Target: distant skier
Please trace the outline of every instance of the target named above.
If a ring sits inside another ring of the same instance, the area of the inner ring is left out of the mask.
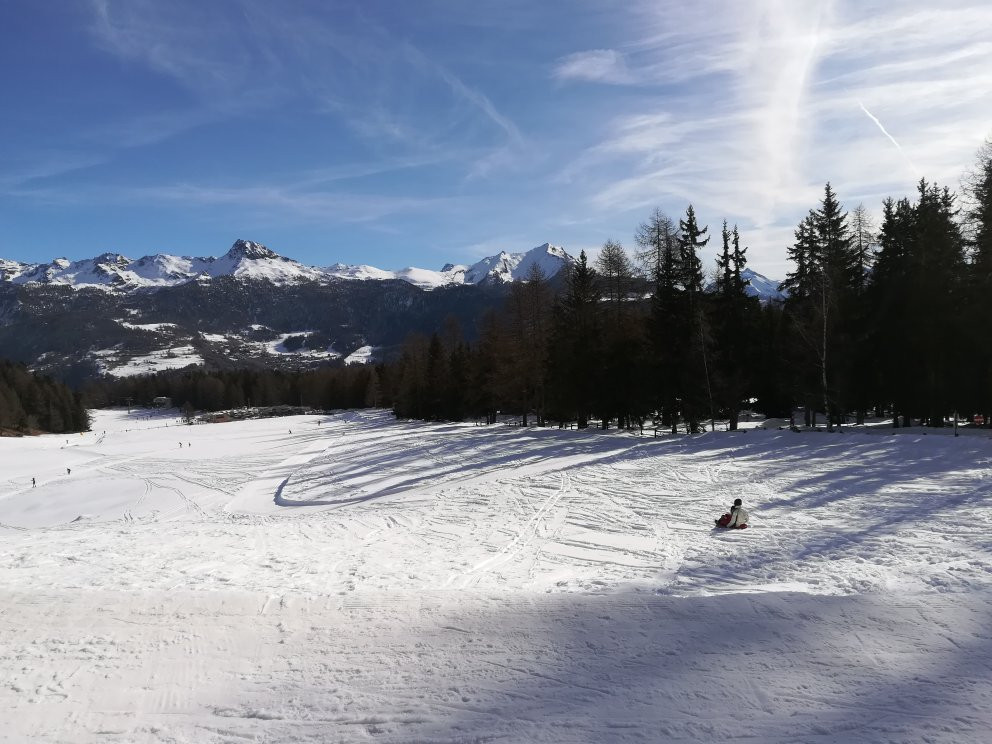
[[[736,498],[730,512],[725,514],[715,521],[717,527],[731,528],[736,529],[744,529],[748,527],[749,513],[742,507],[742,499]]]
[[[182,442],[179,442],[179,448],[182,448],[183,445]]]
[[[66,469],[67,471],[67,475],[71,475],[71,468],[67,467]]]
[[[34,477],[32,477],[32,488],[36,487],[36,481]]]

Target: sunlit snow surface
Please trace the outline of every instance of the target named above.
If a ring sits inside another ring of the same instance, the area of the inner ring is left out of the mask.
[[[983,741],[992,724],[992,514],[992,442],[983,437],[752,431],[657,439],[626,434],[394,422],[387,413],[356,413],[185,427],[169,415],[98,413],[91,434],[0,440],[0,695],[6,741],[139,742],[330,741],[433,742],[502,741]],[[740,496],[753,514],[751,530],[716,532],[710,521]]]
[[[377,347],[366,345],[360,347],[347,356],[345,360],[345,364],[368,364],[372,362]]]
[[[112,349],[90,352],[96,359],[97,364],[101,371],[116,377],[127,377],[183,368],[192,365],[202,365],[204,360],[192,345],[172,346],[143,355],[120,357],[120,352]]]

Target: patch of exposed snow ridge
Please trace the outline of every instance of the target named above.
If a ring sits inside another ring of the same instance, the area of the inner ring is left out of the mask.
[[[324,272],[328,277],[347,280],[385,280],[397,278],[395,272],[387,271],[368,265],[348,265],[340,263],[336,263],[324,269]]]

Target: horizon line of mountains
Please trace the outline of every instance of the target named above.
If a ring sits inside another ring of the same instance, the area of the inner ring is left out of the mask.
[[[12,284],[61,285],[77,289],[94,288],[116,293],[127,293],[172,287],[193,282],[205,282],[220,277],[267,281],[277,285],[311,282],[323,283],[344,280],[401,280],[426,291],[451,285],[503,284],[525,279],[536,265],[549,280],[563,269],[575,263],[576,259],[559,246],[546,242],[524,253],[501,252],[472,264],[446,264],[440,271],[413,267],[390,271],[363,264],[349,265],[338,263],[325,267],[308,266],[276,253],[260,243],[238,239],[227,253],[219,257],[197,257],[156,254],[134,260],[117,253],[105,253],[93,258],[72,261],[60,257],[49,263],[27,263],[0,258],[0,281]],[[765,301],[784,297],[776,282],[750,269],[745,269],[745,278],[749,280],[748,293]]]

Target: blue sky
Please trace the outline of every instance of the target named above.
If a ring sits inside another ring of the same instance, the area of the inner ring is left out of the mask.
[[[520,2],[504,0],[388,2],[117,0],[5,0],[0,25],[0,257],[29,261],[89,257],[98,253],[219,255],[241,236],[309,264],[367,263],[385,268],[467,262],[504,250],[520,252],[545,241],[593,252],[609,237],[632,249],[635,229],[656,206],[677,217],[690,201],[714,234],[723,218],[739,224],[754,268],[778,279],[786,272],[785,250],[796,222],[816,202],[829,178],[849,209],[862,202],[876,213],[885,195],[908,195],[921,175],[954,188],[992,128],[992,5],[985,0],[935,2],[794,2],[790,0],[684,2]]]

